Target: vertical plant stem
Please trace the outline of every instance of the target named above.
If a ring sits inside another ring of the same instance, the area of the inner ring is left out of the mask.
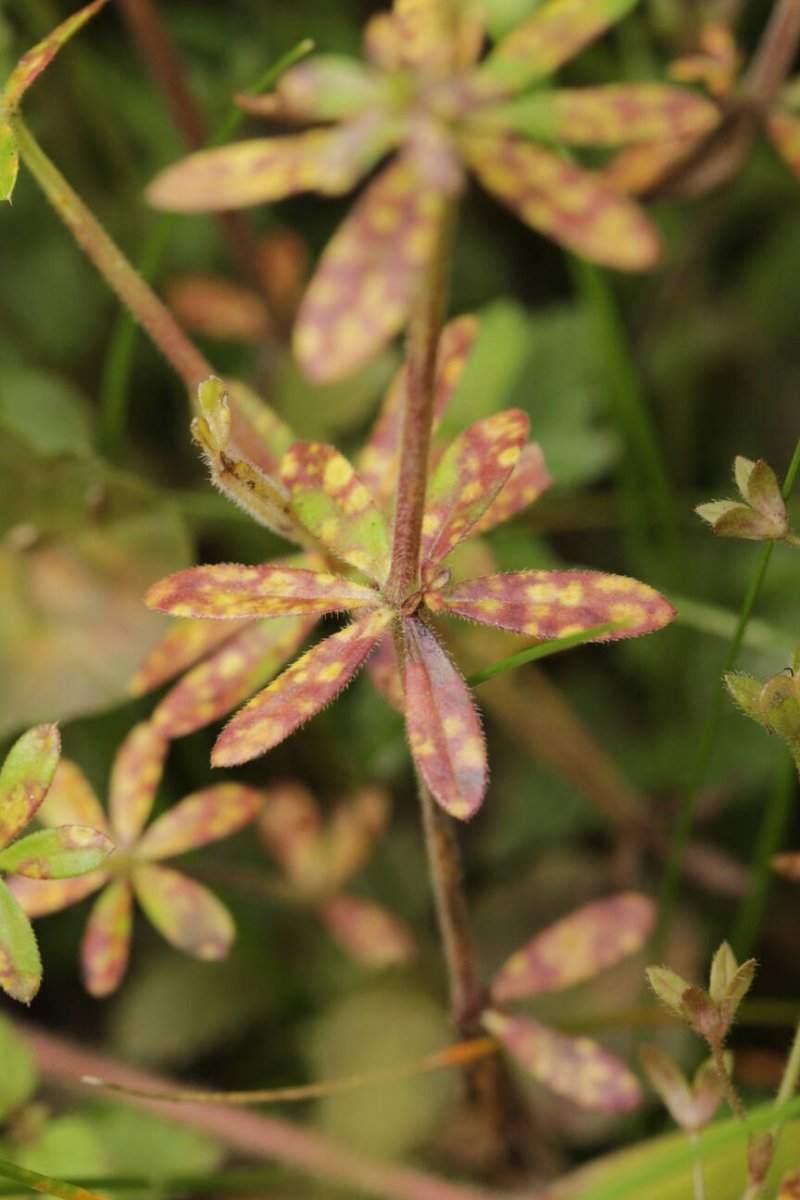
[[[114,243],[88,208],[45,154],[18,114],[11,118],[21,158],[36,180],[48,200],[74,237],[79,246],[93,263],[120,300],[125,304],[192,393],[203,380],[214,372],[211,366],[182,330],[170,312],[155,295]]]
[[[697,1133],[693,1131],[688,1134],[688,1139],[693,1151],[692,1174],[693,1180],[694,1200],[705,1200],[705,1189],[702,1162],[700,1157]]]
[[[768,107],[775,98],[791,67],[800,39],[800,0],[776,0],[758,47],[745,77],[745,84],[750,98],[763,108]]]
[[[453,1023],[460,1035],[471,1036],[479,1031],[478,1019],[484,1005],[483,989],[479,979],[465,896],[462,884],[462,873],[452,821],[435,802],[424,782],[419,779],[419,791],[428,860],[430,867],[438,921],[449,980],[451,1015]]]
[[[797,773],[793,761],[787,756],[781,756],[766,803],[753,856],[753,876],[747,893],[739,906],[730,940],[737,957],[741,961],[750,956],[762,922],[772,882],[771,860],[780,847],[789,822],[792,806],[791,802]]]
[[[716,1071],[719,1081],[732,1112],[737,1119],[747,1126],[748,1120],[746,1111],[737,1092],[727,1065],[725,1061],[722,1045],[717,1043],[710,1046]]]
[[[444,318],[455,213],[454,205],[450,205],[444,214],[438,239],[410,319],[408,337],[406,399],[403,417],[391,565],[384,591],[389,601],[400,606],[419,585],[419,568],[422,522],[426,496],[435,391],[435,377],[438,346]]]
[[[163,96],[174,123],[190,149],[200,149],[209,141],[206,125],[188,85],[182,64],[161,17],[156,0],[120,0],[122,11],[142,56]],[[272,300],[263,285],[257,266],[258,258],[257,243],[245,218],[240,212],[219,212],[217,219],[233,257],[245,277],[258,288],[269,311]]]
[[[712,703],[702,729],[699,742],[692,762],[673,837],[659,899],[659,914],[654,939],[654,950],[657,954],[663,947],[667,938],[675,905],[685,851],[691,834],[696,804],[708,771],[723,709],[724,697],[723,674],[734,667],[739,655],[747,628],[760,593],[774,548],[774,543],[768,543],[761,550],[755,571],[745,596],[735,630],[725,657],[720,677],[717,682]],[[788,499],[800,468],[800,440],[797,441],[782,489],[783,499]]]

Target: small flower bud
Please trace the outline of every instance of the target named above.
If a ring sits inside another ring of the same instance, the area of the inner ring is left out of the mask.
[[[718,1005],[723,1000],[729,984],[736,974],[738,967],[736,959],[728,942],[724,941],[714,955],[711,966],[709,988],[709,994],[712,1000]]]
[[[731,500],[712,501],[696,507],[695,512],[711,526],[718,536],[764,541],[785,539],[790,534],[785,503],[775,473],[763,459],[755,462],[738,455],[734,465],[736,483],[744,503]]]

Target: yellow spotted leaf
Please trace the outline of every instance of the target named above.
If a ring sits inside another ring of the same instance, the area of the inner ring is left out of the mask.
[[[433,611],[461,617],[530,637],[547,640],[581,632],[600,625],[612,624],[620,626],[591,640],[601,642],[651,633],[667,625],[675,616],[675,609],[664,597],[647,585],[626,577],[581,570],[548,571],[530,570],[469,580],[438,591],[433,589],[426,592],[426,602]]]
[[[127,735],[116,755],[112,769],[109,790],[109,813],[113,839],[123,848],[127,848],[138,838],[152,809],[156,792],[162,776],[168,745],[162,734],[149,722],[141,722]]]
[[[370,494],[349,463],[334,447],[318,443],[298,443],[286,454],[281,467],[282,479],[289,493],[294,511],[312,535],[341,559],[360,570],[379,583],[384,582],[389,570],[390,547],[387,527]],[[375,591],[340,581],[342,596],[351,592],[357,602],[341,606],[355,608],[375,600]]]
[[[386,631],[393,618],[392,611],[380,609],[362,617],[309,650],[234,716],[218,739],[212,754],[212,765],[229,766],[248,761],[264,753],[283,740],[327,705],[349,682]]]
[[[129,958],[132,927],[133,897],[130,885],[126,879],[116,879],[105,887],[92,908],[81,946],[81,958],[83,981],[88,992],[95,997],[106,997],[118,988],[126,972]]]
[[[149,607],[176,616],[223,620],[262,617],[307,616],[358,608],[375,603],[375,590],[348,581],[337,575],[277,564],[254,567],[237,564],[221,564],[191,568],[167,577],[149,589],[145,599]],[[341,459],[351,474],[353,470]]]
[[[404,666],[403,678],[406,701],[406,726],[411,752],[420,775],[438,804],[452,816],[463,820],[474,816],[483,801],[488,779],[486,748],[479,718],[465,681],[442,648],[433,632],[417,617],[403,619]]]
[[[519,90],[537,80],[550,75],[603,33],[635,6],[638,0],[545,0],[530,19],[518,26],[499,42],[484,64],[481,72],[503,83],[510,90]]]
[[[133,876],[133,884],[138,902],[153,925],[172,946],[192,956],[207,961],[215,961],[226,957],[235,936],[235,927],[229,911],[209,890],[182,873],[160,865],[147,864],[137,867]]]
[[[534,144],[501,135],[470,134],[461,138],[460,144],[465,157],[483,185],[527,224],[572,251],[598,263],[622,270],[641,270],[654,266],[660,256],[660,242],[656,230],[637,206],[606,183],[600,175],[585,170]]]
[[[316,129],[288,136],[244,140],[221,148],[198,151],[162,171],[147,188],[147,200],[155,208],[180,212],[205,212],[239,208],[280,200],[299,193],[310,191],[328,195],[340,195],[351,189],[358,180],[395,142],[395,133],[377,111],[367,111],[346,124],[330,129]]]
[[[491,996],[497,1004],[562,989],[591,978],[641,949],[652,931],[655,915],[654,905],[647,897],[633,893],[623,893],[584,906],[546,929],[509,958],[492,981]]]
[[[228,714],[272,678],[299,649],[316,623],[316,617],[284,617],[248,624],[216,651],[173,686],[153,712],[152,721],[164,736],[170,738],[182,737]]]
[[[554,1031],[529,1018],[488,1010],[482,1017],[484,1026],[526,1070],[535,1079],[558,1095],[585,1109],[617,1114],[633,1111],[641,1105],[642,1093],[637,1080],[621,1061],[587,1037],[569,1037]]]
[[[424,267],[432,253],[446,204],[445,197],[422,180],[409,160],[400,157],[373,180],[327,247],[300,308],[294,334],[295,355],[306,374],[316,382],[330,382],[347,377],[366,364],[404,325]]]
[[[422,529],[421,560],[424,574],[429,578],[434,569],[466,536],[497,496],[517,465],[528,433],[528,418],[520,409],[511,409],[490,416],[470,427],[452,443],[440,460],[429,483]]]

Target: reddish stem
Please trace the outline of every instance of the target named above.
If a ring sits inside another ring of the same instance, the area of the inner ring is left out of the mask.
[[[772,104],[792,65],[800,39],[800,0],[777,0],[745,77],[748,95],[760,108],[765,109]]]
[[[388,600],[399,607],[419,586],[420,546],[427,485],[433,417],[437,352],[444,318],[454,211],[451,207],[444,215],[438,239],[410,319],[408,339],[406,397],[403,418],[391,565],[384,592]]]

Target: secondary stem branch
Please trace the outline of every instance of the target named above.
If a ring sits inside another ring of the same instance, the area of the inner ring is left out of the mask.
[[[22,159],[55,210],[69,229],[79,246],[96,267],[114,292],[127,307],[193,394],[200,383],[214,373],[213,368],[186,335],[169,311],[147,285],[74,190],[47,156],[34,138],[20,115],[11,119]]]

